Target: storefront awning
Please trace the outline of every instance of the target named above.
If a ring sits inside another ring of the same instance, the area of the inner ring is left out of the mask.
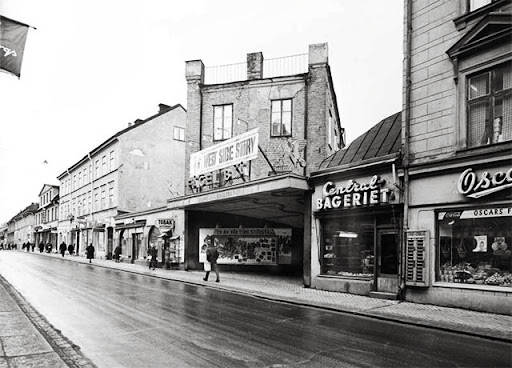
[[[135,228],[144,227],[146,226],[146,221],[142,221],[144,222],[140,222],[125,224],[119,224],[115,226],[116,231],[118,230]]]
[[[201,193],[174,199],[168,201],[168,209],[183,209],[193,211],[199,211],[220,212],[278,222],[287,225],[300,228],[304,226],[304,200],[305,192],[309,190],[308,183],[304,177],[293,174],[285,174],[238,185],[229,186]]]

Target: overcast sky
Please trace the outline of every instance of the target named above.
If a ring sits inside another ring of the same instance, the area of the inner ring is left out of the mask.
[[[20,78],[0,71],[0,224],[4,223],[32,202],[36,202],[44,183],[59,184],[56,177],[105,140],[137,119],[144,119],[157,113],[159,103],[186,105],[185,61],[201,59],[206,67],[245,62],[247,53],[261,51],[266,59],[307,53],[309,44],[328,42],[329,58],[341,119],[349,143],[384,118],[401,110],[402,66],[403,0],[262,0],[255,2],[235,0],[195,1],[143,0],[98,0],[80,1],[58,0],[0,0],[0,14],[38,28],[29,30]]]

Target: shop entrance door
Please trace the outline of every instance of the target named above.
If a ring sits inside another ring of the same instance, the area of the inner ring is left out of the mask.
[[[399,236],[397,230],[378,230],[377,244],[378,258],[376,274],[377,278],[376,283],[376,289],[380,292],[397,294],[399,285],[398,273]]]
[[[139,256],[139,251],[141,240],[140,235],[142,234],[132,234],[132,254],[131,263],[134,263],[137,258],[138,260]]]

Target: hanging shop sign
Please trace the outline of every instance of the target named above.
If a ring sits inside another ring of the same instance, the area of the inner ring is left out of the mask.
[[[478,198],[510,188],[512,188],[512,167],[505,172],[499,171],[492,174],[486,171],[481,174],[479,178],[471,168],[468,168],[460,175],[457,186],[458,192],[463,195],[470,198]]]
[[[174,229],[175,224],[174,219],[170,218],[161,218],[156,220],[156,224],[159,228]]]
[[[257,158],[258,152],[258,129],[254,129],[200,151],[193,153],[190,157],[190,176],[192,177],[229,167],[240,163],[244,161],[249,161]]]
[[[342,208],[349,208],[385,204],[389,202],[393,193],[390,189],[385,187],[386,181],[375,174],[369,182],[360,184],[355,180],[349,180],[345,186],[336,186],[333,182],[328,181],[323,185],[322,194],[323,198],[316,198],[316,210],[324,210]]]

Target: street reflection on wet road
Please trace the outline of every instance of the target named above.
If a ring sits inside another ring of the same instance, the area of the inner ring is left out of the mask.
[[[510,345],[461,335],[316,309],[269,301],[207,287],[176,282],[21,252],[0,251],[0,273],[38,310],[57,328],[81,348],[85,355],[100,367],[342,367],[381,366],[389,367],[504,366],[510,364]]]

